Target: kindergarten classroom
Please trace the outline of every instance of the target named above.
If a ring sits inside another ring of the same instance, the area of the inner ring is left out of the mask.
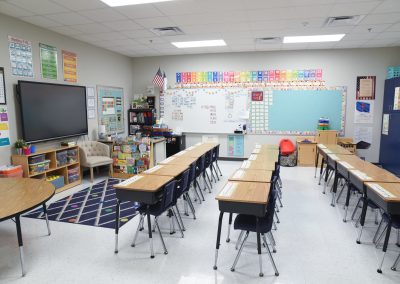
[[[0,283],[288,283],[293,284],[346,283],[400,283],[400,0],[26,0],[0,0]]]

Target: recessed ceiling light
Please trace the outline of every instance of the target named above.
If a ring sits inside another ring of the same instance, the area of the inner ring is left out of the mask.
[[[162,2],[173,1],[175,0],[100,0],[109,6],[113,7],[124,6],[133,5],[144,4]]]
[[[333,34],[331,35],[323,35],[303,36],[285,36],[283,40],[283,43],[306,43],[325,42],[339,41],[346,35],[344,34]]]
[[[220,39],[221,40],[209,40],[197,41],[179,42],[172,42],[173,45],[179,48],[187,48],[202,47],[221,46],[226,46],[226,42],[224,40]]]

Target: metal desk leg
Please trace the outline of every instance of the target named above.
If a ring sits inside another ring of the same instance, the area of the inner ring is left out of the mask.
[[[330,172],[328,164],[327,163],[325,170],[324,185],[323,194],[327,193],[326,192],[326,189],[328,181],[329,180],[330,182]]]
[[[51,234],[51,232],[49,222],[47,211],[46,205],[44,202],[43,207],[43,211],[45,216],[48,232],[49,237]]]
[[[118,238],[119,228],[120,210],[120,203],[121,203],[119,199],[118,198],[116,206],[115,229],[115,248],[114,253],[118,253]]]
[[[339,175],[338,174],[337,169],[335,169],[335,173],[332,193],[332,197],[331,206],[334,207],[335,207],[335,198],[337,190],[338,182]]]
[[[230,233],[232,221],[232,217],[233,213],[231,213],[230,212],[229,217],[228,232],[226,242],[228,242],[229,244],[230,240]]]
[[[220,244],[221,230],[223,216],[224,212],[221,211],[219,217],[218,229],[217,234],[216,249],[215,256],[215,260],[213,269],[216,270],[217,270],[217,268],[218,252]]]
[[[20,215],[17,215],[15,218],[16,224],[17,234],[19,249],[21,266],[22,274],[23,278],[24,277],[26,273],[25,270],[25,266],[23,248],[23,243],[21,230],[20,219]]]
[[[348,184],[346,199],[345,206],[345,213],[344,215],[343,222],[346,222],[347,215],[349,204],[350,197],[351,193],[351,188],[352,186],[350,182]]]
[[[387,225],[386,234],[383,246],[383,255],[379,266],[377,270],[378,273],[382,273],[382,267],[386,253],[389,239],[390,238],[391,228],[392,221],[390,217]]]
[[[320,171],[319,181],[318,185],[322,184],[321,183],[321,180],[323,175],[323,171],[324,159],[325,161],[324,157],[322,157]]]
[[[319,155],[319,151],[316,151],[316,156],[315,167],[315,171],[314,178],[316,178],[317,171],[318,167]]]
[[[151,220],[150,216],[151,217],[149,213],[150,207],[150,205],[147,205],[147,213],[146,211],[147,216],[149,237],[150,242],[151,258],[152,258],[156,257],[154,255],[153,244],[152,233]]]
[[[367,213],[368,202],[367,198],[364,198],[363,202],[363,206],[362,211],[360,218],[360,224],[361,226],[357,240],[357,244],[361,244],[361,237],[363,229],[365,222],[366,213]]]
[[[261,246],[261,242],[259,226],[259,219],[257,216],[256,221],[256,226],[257,242],[257,246],[259,261],[259,267],[260,269],[259,276],[262,277],[264,276],[262,269],[262,261]]]

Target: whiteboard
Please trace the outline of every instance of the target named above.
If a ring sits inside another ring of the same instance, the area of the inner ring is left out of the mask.
[[[213,133],[232,133],[241,124],[245,123],[249,107],[249,90],[244,88],[202,88],[198,89],[170,89],[160,96],[160,116],[167,125],[175,131],[188,132]]]

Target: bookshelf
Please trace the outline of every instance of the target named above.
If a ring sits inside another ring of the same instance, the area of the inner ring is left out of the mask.
[[[129,109],[128,112],[128,129],[129,135],[134,135],[137,131],[141,132],[145,134],[146,131],[149,131],[147,126],[152,126],[155,122],[155,109]],[[148,134],[151,134],[151,130],[150,133]]]

